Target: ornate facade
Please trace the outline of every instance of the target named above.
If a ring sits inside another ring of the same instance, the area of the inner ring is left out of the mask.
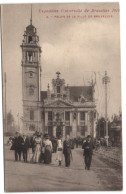
[[[41,66],[40,62],[41,52],[41,48],[39,45],[39,38],[37,34],[36,28],[32,24],[32,20],[30,25],[26,27],[26,31],[24,33],[24,38],[21,46],[22,50],[22,82],[23,104],[23,130],[27,131],[27,133],[38,131],[43,133],[48,132],[50,136],[58,136],[60,133],[64,139],[66,134],[70,134],[71,137],[81,136],[85,136],[89,134],[94,135],[95,122],[96,112],[96,108],[94,100],[94,85],[88,86],[71,86],[65,85],[65,80],[60,78],[60,72],[56,72],[57,76],[55,79],[52,79],[52,90],[50,90],[50,86],[47,87],[47,91],[40,91],[41,85]]]

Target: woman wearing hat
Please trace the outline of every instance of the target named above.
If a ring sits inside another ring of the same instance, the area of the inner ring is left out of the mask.
[[[36,136],[34,140],[35,144],[35,148],[34,153],[32,158],[32,162],[37,163],[41,162],[40,161],[41,151],[42,141],[41,136],[38,131],[36,134]]]
[[[45,134],[44,137],[44,141],[43,142],[45,150],[44,151],[44,163],[46,164],[50,164],[52,159],[52,143],[49,139],[49,138],[48,134]]]

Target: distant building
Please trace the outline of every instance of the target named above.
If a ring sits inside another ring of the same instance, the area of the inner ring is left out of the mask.
[[[22,83],[23,105],[23,130],[27,131],[27,133],[38,131],[40,131],[43,133],[48,132],[50,136],[58,136],[60,133],[64,138],[66,134],[70,134],[71,137],[81,136],[85,136],[89,134],[94,135],[95,123],[96,112],[96,108],[94,100],[94,87],[93,83],[89,86],[65,86],[65,80],[60,78],[60,72],[56,72],[57,76],[55,79],[52,79],[52,91],[50,90],[50,86],[48,85],[47,91],[40,91],[41,85],[41,66],[40,62],[41,52],[41,48],[39,45],[39,38],[37,34],[36,28],[32,24],[32,19],[30,25],[26,27],[26,31],[24,33],[24,38],[21,46],[22,50]]]

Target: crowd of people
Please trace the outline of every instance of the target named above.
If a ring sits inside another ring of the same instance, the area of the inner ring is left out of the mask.
[[[30,137],[29,138],[26,134],[22,134],[22,135],[18,132],[16,132],[15,137],[11,139],[12,143],[11,150],[14,150],[15,156],[15,161],[21,161],[21,157],[23,156],[24,163],[25,162],[37,163],[41,163],[50,164],[52,161],[52,153],[57,153],[57,156],[56,161],[58,161],[58,165],[61,166],[62,164],[62,157],[64,154],[65,162],[65,166],[68,167],[70,166],[72,156],[72,152],[71,148],[73,148],[73,143],[77,144],[76,145],[76,148],[78,148],[79,141],[77,139],[73,141],[72,142],[68,134],[63,142],[60,134],[58,138],[53,137],[51,140],[48,134],[43,135],[38,132],[36,132]],[[93,147],[94,148],[92,139],[90,135],[89,135],[85,138],[81,144],[84,150],[83,154],[85,163],[85,169],[88,170],[90,169],[93,151]]]
[[[39,163],[41,163],[50,164],[52,160],[52,153],[57,153],[57,160],[59,164],[59,166],[61,166],[62,158],[62,154],[64,154],[66,166],[70,166],[71,148],[71,142],[69,136],[70,135],[67,135],[65,140],[63,143],[61,136],[59,135],[58,139],[54,138],[50,139],[48,134],[44,134],[43,136],[38,132],[34,133],[31,137],[29,137],[25,134],[22,134],[22,135],[18,132],[17,131],[14,138],[11,138],[12,145],[10,149],[15,151],[15,161],[21,161],[21,157],[23,154],[23,158],[24,162]],[[29,151],[32,150],[32,153]],[[32,157],[29,156],[33,155],[32,156]]]

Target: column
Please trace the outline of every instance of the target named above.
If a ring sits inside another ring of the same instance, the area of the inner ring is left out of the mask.
[[[63,126],[63,141],[65,138],[65,126]]]
[[[89,125],[88,124],[88,112],[85,112],[85,126]]]
[[[47,126],[48,120],[48,112],[45,112],[45,126]]]
[[[91,134],[93,138],[94,136],[94,111],[92,111],[91,114]]]
[[[53,136],[56,137],[56,126],[53,126]]]
[[[77,129],[77,136],[81,135],[80,134],[80,112],[78,112],[77,117],[78,118],[77,121],[77,126],[78,124]]]
[[[53,111],[53,122],[56,121],[56,113],[57,112]]]
[[[39,107],[37,107],[38,109],[37,110],[37,114],[36,112],[37,116],[37,131],[41,132],[38,130],[40,130],[39,127]]]
[[[90,111],[88,111],[87,116],[87,135],[90,135],[90,125],[91,127],[90,118]]]
[[[29,61],[28,51],[27,54],[27,61]]]
[[[72,130],[74,139],[77,135],[77,123],[75,118],[73,121]]]
[[[93,138],[96,138],[96,128],[97,124],[95,119],[94,124],[94,131]]]
[[[80,126],[80,112],[78,112],[78,126]]]
[[[44,117],[41,121],[42,130],[41,128],[41,130],[44,135],[45,131],[45,124]],[[41,110],[41,114],[44,114],[42,112]]]
[[[70,126],[72,126],[73,122],[73,114],[74,113],[70,112]]]

